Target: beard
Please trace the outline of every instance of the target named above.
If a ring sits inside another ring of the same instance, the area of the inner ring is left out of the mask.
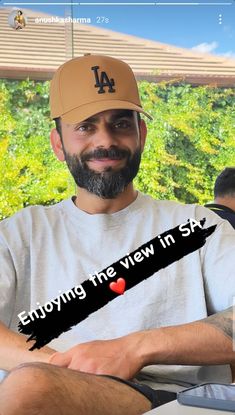
[[[65,160],[70,172],[74,179],[78,187],[86,189],[87,191],[96,195],[104,199],[113,199],[121,193],[122,193],[127,186],[136,176],[138,172],[141,159],[141,150],[140,145],[133,154],[128,150],[120,149],[112,145],[109,149],[98,148],[91,152],[80,156],[72,155],[64,151]],[[109,165],[104,171],[100,172],[95,171],[89,168],[85,161],[93,159],[105,159],[103,158],[120,159],[126,159],[125,165],[121,168],[115,170]]]

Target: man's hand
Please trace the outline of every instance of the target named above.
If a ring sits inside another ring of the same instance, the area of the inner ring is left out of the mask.
[[[143,335],[140,332],[112,340],[100,341],[95,341],[79,344],[63,353],[57,352],[50,357],[49,363],[59,366],[95,374],[105,374],[117,376],[126,379],[132,379],[143,366],[142,359],[139,352],[140,348],[139,346]]]
[[[144,366],[156,364],[187,365],[214,365],[235,364],[235,352],[233,348],[232,333],[233,335],[233,307],[228,308],[228,309],[201,320],[176,326],[161,327],[159,328],[136,332],[113,340],[99,341],[94,341],[78,345],[63,353],[55,353],[49,358],[49,362],[56,365],[94,374],[106,374],[118,376],[124,379],[132,379]]]

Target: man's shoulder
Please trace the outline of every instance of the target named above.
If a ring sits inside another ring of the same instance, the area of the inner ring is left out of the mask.
[[[185,204],[180,202],[176,200],[161,200],[145,194],[142,194],[142,207],[148,207],[156,212],[156,215],[158,215],[159,220],[168,221],[168,220],[173,223],[178,224],[182,223],[187,220],[191,218],[195,219],[199,221],[205,218],[208,225],[215,224],[219,224],[224,221],[223,219],[207,208],[201,205],[195,203],[189,204]]]
[[[12,216],[2,220],[0,223],[0,233],[1,233],[8,229],[12,229],[15,227],[21,228],[27,230],[27,227],[36,222],[50,219],[50,218],[55,220],[58,215],[63,208],[63,205],[67,202],[65,200],[52,205],[34,205],[28,206],[20,210],[14,214]]]
[[[196,204],[185,204],[177,200],[161,199],[159,199],[151,195],[145,193],[139,192],[141,199],[142,203],[147,205],[147,204],[151,205],[158,207],[173,209],[173,208],[178,209],[183,208],[181,209],[185,209],[189,207],[196,206]]]
[[[163,208],[165,207],[170,209],[175,208],[183,207],[188,206],[176,200],[158,199],[151,195],[140,192],[139,192],[141,199],[142,205],[151,205],[156,207]]]

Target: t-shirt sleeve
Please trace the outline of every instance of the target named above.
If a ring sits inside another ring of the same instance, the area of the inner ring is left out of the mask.
[[[202,267],[208,312],[209,315],[219,312],[233,305],[233,299],[235,299],[235,231],[228,221],[222,219],[217,215],[204,208],[200,208],[200,219],[206,216],[206,222],[204,227],[208,227],[212,225],[217,224],[216,230],[207,238],[207,242],[202,249]]]
[[[5,325],[9,326],[11,321],[14,309],[15,304],[16,290],[16,274],[12,257],[10,251],[0,235],[0,319]]]

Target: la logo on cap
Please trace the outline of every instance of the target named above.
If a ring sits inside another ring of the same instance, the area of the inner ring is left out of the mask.
[[[115,89],[112,87],[116,84],[115,83],[113,78],[109,78],[106,72],[102,71],[101,70],[100,77],[99,79],[99,74],[98,72],[99,66],[94,66],[90,68],[94,71],[94,72],[96,84],[95,85],[96,88],[99,88],[99,90],[97,91],[99,94],[107,92],[104,89],[104,87],[109,87],[108,92],[111,93],[115,92]]]

